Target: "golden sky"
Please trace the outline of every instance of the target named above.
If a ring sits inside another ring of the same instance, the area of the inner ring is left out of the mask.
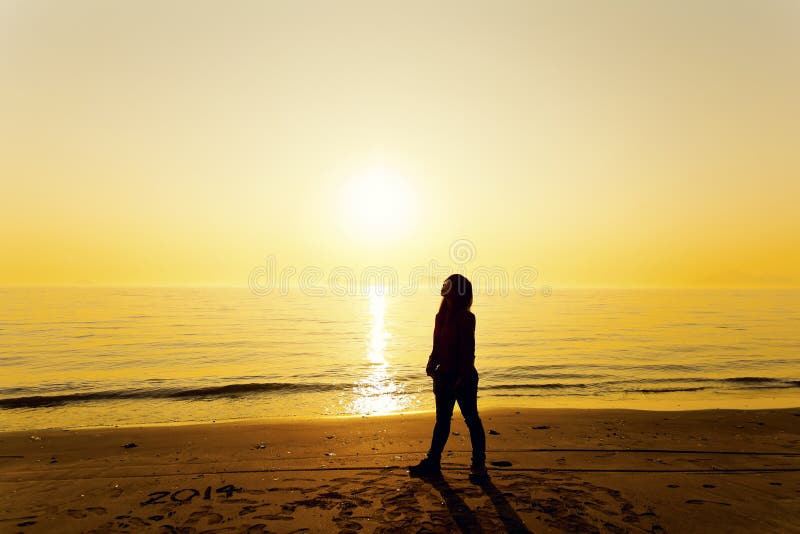
[[[555,286],[800,286],[800,3],[795,1],[601,2],[392,2],[6,1],[0,7],[0,284],[246,284],[250,270],[273,254],[281,266],[390,265],[402,270],[434,260],[447,264],[449,244],[460,238],[474,242],[477,264],[537,267],[542,281]]]

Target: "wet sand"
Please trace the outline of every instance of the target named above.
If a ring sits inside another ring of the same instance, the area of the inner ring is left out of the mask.
[[[497,410],[484,412],[491,478],[480,486],[469,482],[470,445],[465,425],[456,412],[444,462],[443,478],[431,480],[409,478],[406,467],[422,458],[429,442],[434,415],[426,414],[301,422],[248,422],[159,427],[37,431],[0,434],[0,531],[7,532],[490,532],[800,532],[800,408],[791,410],[658,412],[615,410]]]

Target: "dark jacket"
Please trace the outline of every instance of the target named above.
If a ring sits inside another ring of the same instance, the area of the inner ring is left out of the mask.
[[[437,314],[433,338],[433,348],[429,361],[429,366],[438,367],[435,374],[456,374],[462,377],[472,376],[477,374],[474,363],[475,359],[475,330],[476,320],[474,314],[466,310],[455,311],[449,321],[445,321],[441,314]]]

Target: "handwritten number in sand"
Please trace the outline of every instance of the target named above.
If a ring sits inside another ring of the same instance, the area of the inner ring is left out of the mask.
[[[241,492],[243,488],[237,488],[234,486],[229,484],[224,486],[217,489],[216,492],[219,493],[223,493],[229,498],[235,492]]]
[[[185,504],[189,503],[196,497],[200,496],[200,491],[193,488],[184,488],[171,493],[167,491],[161,491],[153,492],[148,494],[149,499],[140,503],[141,506],[160,504],[169,504],[165,499],[169,496],[172,501],[181,504]],[[244,491],[243,489],[229,484],[216,489],[216,493],[223,494],[229,498],[235,493]],[[212,487],[208,485],[203,494],[203,500],[211,500],[212,494]]]
[[[180,504],[188,503],[195,497],[200,494],[198,490],[191,488],[179,490],[173,493],[171,497],[172,501],[182,503]],[[185,492],[189,492],[188,496],[181,497],[181,494],[184,494]]]
[[[168,504],[162,500],[170,494],[170,492],[160,491],[156,491],[158,492],[153,492],[148,494],[149,499],[139,504],[142,506],[153,504]]]

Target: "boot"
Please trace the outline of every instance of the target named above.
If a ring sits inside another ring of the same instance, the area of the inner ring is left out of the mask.
[[[410,476],[415,477],[432,477],[441,475],[441,469],[440,462],[430,458],[431,457],[427,457],[416,465],[410,466],[408,468]]]
[[[474,484],[481,484],[489,479],[489,475],[486,467],[484,462],[477,462],[477,463],[473,461],[471,465],[470,470],[469,480]]]

